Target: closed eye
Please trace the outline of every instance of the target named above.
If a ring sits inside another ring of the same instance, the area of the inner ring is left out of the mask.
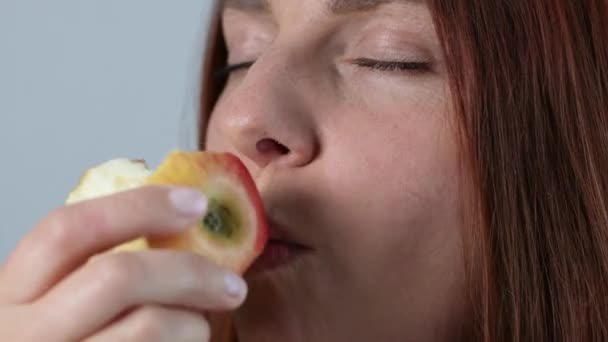
[[[347,62],[357,66],[374,70],[386,72],[400,71],[407,72],[427,72],[432,70],[432,62],[426,61],[386,61],[367,58],[356,58],[347,60]],[[217,79],[223,79],[236,72],[250,68],[256,61],[247,61],[242,63],[230,64],[216,71],[214,77]]]
[[[347,62],[360,67],[368,68],[374,70],[386,72],[400,71],[407,72],[427,72],[432,70],[432,62],[422,60],[418,61],[414,60],[392,61],[388,61],[378,60],[366,58],[356,58],[347,60]]]

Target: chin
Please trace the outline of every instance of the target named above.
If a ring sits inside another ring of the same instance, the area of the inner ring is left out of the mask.
[[[299,258],[282,266],[247,275],[246,279],[249,285],[249,293],[247,299],[243,305],[235,314],[235,326],[240,342],[259,342],[278,341],[293,342],[316,341],[310,334],[308,328],[315,325],[309,320],[322,318],[309,315],[313,308],[319,305],[310,305],[316,302],[320,302],[319,295],[323,293],[315,289],[321,288],[317,284],[319,274],[314,257],[310,255]]]

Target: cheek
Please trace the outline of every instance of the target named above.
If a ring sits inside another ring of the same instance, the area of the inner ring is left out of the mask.
[[[365,263],[367,272],[375,270],[379,273],[406,263],[412,271],[426,266],[428,257],[438,258],[436,251],[455,250],[458,237],[458,152],[453,132],[445,121],[445,113],[434,107],[412,108],[410,113],[425,113],[425,115],[383,115],[384,120],[375,120],[373,124],[362,120],[359,126],[355,119],[348,130],[334,135],[341,138],[328,144],[328,160],[340,161],[327,166],[325,171],[328,176],[327,187],[335,216],[340,222],[334,222],[336,239],[345,243],[336,246],[336,257],[341,258],[351,272],[358,272],[360,264]],[[454,256],[445,256],[446,261]],[[366,128],[357,130],[357,126]]]
[[[222,125],[222,113],[227,113],[227,99],[229,98],[231,91],[231,87],[229,82],[215,105],[211,114],[207,119],[207,125],[204,134],[204,139],[206,150],[213,151],[225,151],[236,152],[230,143],[230,135],[226,133],[225,125]]]
[[[384,114],[382,120],[369,121],[369,114],[351,112],[349,128],[334,126],[334,140],[327,144],[325,163],[327,211],[334,213],[328,225],[331,242],[332,283],[340,287],[346,298],[356,298],[370,316],[394,323],[394,317],[403,317],[402,322],[393,328],[414,331],[425,330],[422,325],[450,322],[454,312],[462,306],[459,300],[462,290],[463,269],[460,236],[460,194],[458,178],[459,166],[458,150],[454,132],[446,121],[446,113],[441,106],[411,107],[410,114]]]

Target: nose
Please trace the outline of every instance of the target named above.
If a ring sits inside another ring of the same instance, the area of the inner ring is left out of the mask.
[[[318,142],[317,131],[309,100],[305,94],[311,94],[306,90],[308,81],[300,76],[306,73],[298,68],[297,64],[287,56],[278,54],[263,56],[251,67],[229,83],[212,114],[212,119],[215,123],[214,128],[219,130],[220,138],[241,157],[249,160],[261,169],[271,163],[284,167],[301,167],[312,162],[318,152]]]

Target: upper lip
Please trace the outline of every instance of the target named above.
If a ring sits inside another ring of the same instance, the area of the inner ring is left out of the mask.
[[[288,214],[278,203],[278,200],[273,195],[274,192],[271,184],[276,181],[275,174],[277,170],[275,163],[269,163],[255,178],[256,185],[262,197],[262,201],[266,210],[268,227],[269,231],[268,242],[283,243],[308,249],[311,249],[305,238],[300,236],[293,226],[281,224],[285,220]],[[278,219],[283,218],[283,220]]]
[[[269,239],[268,239],[270,243],[283,243],[302,248],[311,249],[311,247],[299,239],[293,234],[284,226],[271,219],[270,218],[268,222],[269,228]]]

